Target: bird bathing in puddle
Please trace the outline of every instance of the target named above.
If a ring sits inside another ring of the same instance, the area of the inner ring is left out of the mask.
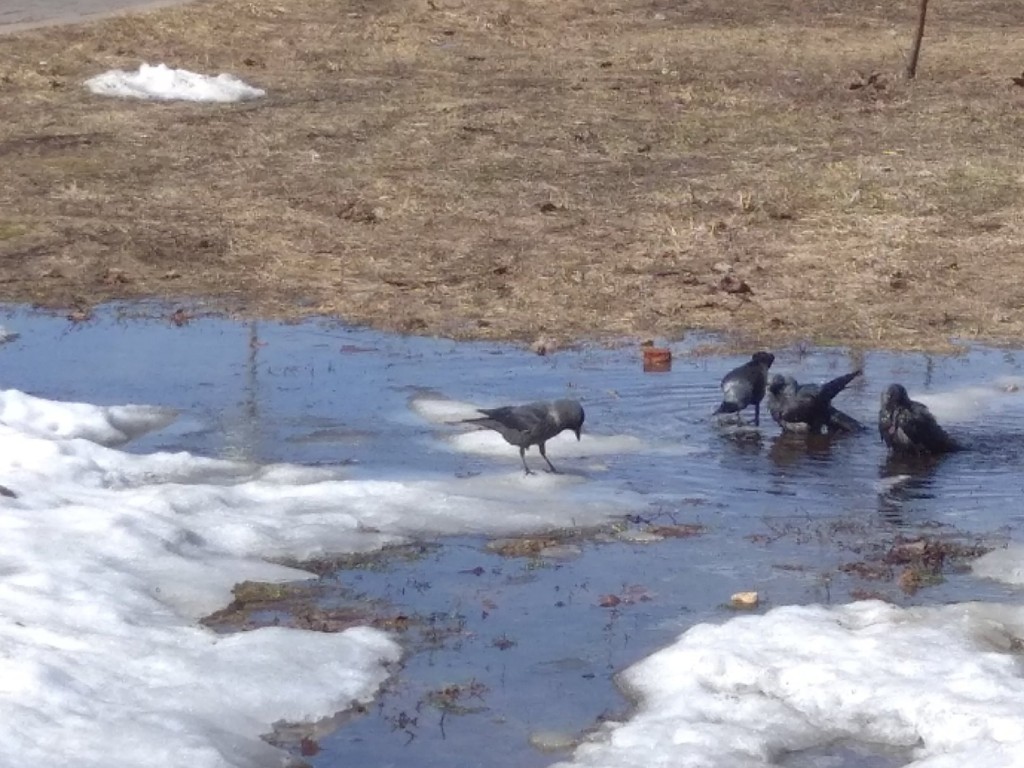
[[[739,413],[751,405],[755,408],[754,425],[759,426],[760,404],[765,395],[768,371],[775,359],[773,354],[765,351],[759,351],[753,355],[750,361],[728,372],[721,381],[723,400],[714,414]]]
[[[832,400],[856,378],[862,374],[861,369],[835,378],[823,384],[800,384],[791,376],[774,375],[767,388],[767,403],[770,414],[785,432],[804,434],[820,434],[823,428],[830,433],[853,433],[861,431],[865,428],[854,418],[832,406]]]
[[[949,435],[939,424],[931,412],[923,403],[911,400],[904,386],[894,382],[882,393],[878,421],[880,436],[891,454],[910,457],[933,456],[964,450],[964,446]]]
[[[492,409],[478,409],[483,416],[462,420],[498,432],[510,445],[518,446],[525,473],[532,474],[525,458],[526,449],[537,444],[540,453],[553,473],[559,472],[546,455],[545,442],[566,430],[572,430],[579,441],[585,417],[584,409],[577,400],[561,399],[554,401],[540,401],[518,406],[504,406]]]

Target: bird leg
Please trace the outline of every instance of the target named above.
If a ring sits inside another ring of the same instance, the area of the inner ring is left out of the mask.
[[[525,447],[520,447],[520,454],[524,469],[526,475],[534,474],[529,468],[526,462],[525,455]]]
[[[759,426],[759,417],[760,403],[755,403],[755,415],[754,422],[755,426]]]
[[[539,450],[541,455],[545,460],[550,468],[551,473],[558,473],[558,471],[550,461],[546,455],[546,452],[544,443],[539,443]]]

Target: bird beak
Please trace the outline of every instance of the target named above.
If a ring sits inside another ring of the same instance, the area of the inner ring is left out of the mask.
[[[575,429],[575,433],[579,442],[581,438],[581,427],[580,429]]]

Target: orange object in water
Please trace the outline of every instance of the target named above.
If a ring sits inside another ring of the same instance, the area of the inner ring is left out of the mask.
[[[645,347],[643,350],[643,370],[646,372],[666,372],[671,370],[671,350],[667,348]]]

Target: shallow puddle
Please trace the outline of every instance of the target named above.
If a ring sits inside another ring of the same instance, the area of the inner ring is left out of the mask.
[[[180,327],[166,320],[131,319],[113,310],[74,326],[62,318],[9,307],[2,322],[21,337],[2,346],[6,386],[50,398],[112,404],[135,402],[177,407],[182,415],[170,428],[129,445],[131,451],[176,450],[251,460],[341,466],[350,477],[426,481],[465,478],[465,492],[537,495],[536,511],[544,514],[547,474],[523,479],[516,450],[450,423],[449,402],[485,406],[564,396],[580,398],[588,412],[583,442],[561,437],[549,443],[549,457],[569,478],[549,491],[565,504],[621,504],[624,522],[515,556],[500,555],[477,530],[439,539],[418,558],[397,558],[332,573],[324,583],[416,619],[402,635],[409,651],[402,670],[366,715],[293,749],[312,765],[450,765],[454,756],[484,766],[543,766],[566,753],[556,751],[608,713],[620,714],[630,706],[614,685],[613,674],[669,642],[692,624],[735,616],[727,602],[735,591],[758,590],[761,610],[789,603],[840,603],[874,594],[904,605],[1018,598],[1006,587],[974,578],[962,568],[972,547],[999,546],[1022,528],[1020,463],[1024,449],[1024,376],[1017,353],[979,348],[957,357],[878,353],[852,355],[839,350],[778,350],[774,370],[817,382],[862,365],[866,372],[835,404],[870,427],[861,434],[831,441],[782,438],[766,414],[760,429],[717,424],[709,417],[718,402],[720,376],[744,358],[688,355],[706,337],[676,342],[671,372],[645,375],[637,349],[585,347],[542,357],[512,346],[399,337],[315,322],[295,326],[198,318]],[[947,427],[975,448],[923,467],[889,463],[873,426],[879,392],[893,380],[903,382],[914,396],[924,396]],[[789,765],[890,765],[890,757],[844,746],[833,755],[794,756]],[[915,584],[903,578],[923,536],[944,549],[938,570]],[[329,609],[333,599],[329,588],[317,599]]]

